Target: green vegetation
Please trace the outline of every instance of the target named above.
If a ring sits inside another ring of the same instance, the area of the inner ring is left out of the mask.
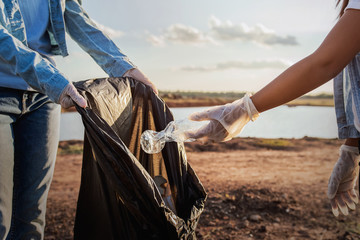
[[[300,99],[331,99],[333,98],[333,94],[325,93],[320,93],[322,94],[312,95],[305,95],[299,98]]]
[[[293,145],[289,140],[283,139],[257,139],[257,140],[254,145],[257,145],[255,146],[271,149],[284,149],[293,147]]]
[[[178,99],[187,98],[231,98],[229,99],[235,98],[237,99],[242,97],[247,93],[245,92],[215,92],[193,91],[164,91],[160,90],[158,94],[162,97],[165,97]],[[334,95],[327,93],[320,93],[322,94],[312,95],[305,95],[299,98],[300,99],[332,99]]]
[[[196,98],[218,98],[237,99],[243,97],[245,94],[245,92],[211,92],[193,91],[195,92],[189,91],[160,91],[159,95],[163,98],[183,99]]]
[[[59,143],[58,154],[59,155],[80,154],[84,153],[83,152],[83,142],[81,141],[63,141]]]
[[[334,106],[334,102],[333,98],[298,98],[286,104],[286,105],[291,106]]]
[[[360,234],[360,223],[353,221],[348,221],[344,222],[338,222],[337,225],[343,229],[347,230],[345,231],[348,232],[354,233],[356,234]]]
[[[225,104],[231,102],[244,96],[246,92],[217,92],[185,91],[160,91],[160,97],[164,99],[168,106],[173,107],[184,107],[205,106],[209,106]],[[286,104],[292,106],[334,106],[333,95],[326,93],[322,93],[317,95],[305,95]]]
[[[193,107],[208,106],[221,105],[232,102],[243,97],[247,92],[213,92],[191,91],[160,91],[159,95],[166,103],[170,107]],[[333,95],[331,94],[323,93],[316,95],[306,95],[292,101],[285,105],[292,106],[334,106]],[[72,112],[77,110],[73,107],[67,109],[62,109],[62,112]]]

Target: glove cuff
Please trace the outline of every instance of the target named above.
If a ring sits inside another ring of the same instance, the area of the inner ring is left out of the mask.
[[[69,88],[71,88],[71,85],[73,85],[72,82],[68,82],[64,87],[62,91],[61,92],[61,93],[57,102],[58,104],[62,104],[61,103],[66,95],[68,94]]]
[[[357,156],[359,156],[359,149],[360,148],[346,145],[341,145],[340,150],[340,151],[344,151],[352,153],[356,155]]]
[[[251,95],[250,93],[246,93],[246,96],[245,94],[243,102],[245,106],[248,113],[248,115],[251,121],[255,121],[259,116],[259,112],[257,110],[250,97],[251,97]]]

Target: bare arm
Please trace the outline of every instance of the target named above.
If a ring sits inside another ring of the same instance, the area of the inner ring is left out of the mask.
[[[303,95],[325,83],[335,77],[354,57],[360,50],[360,11],[356,10],[347,10],[338,22],[333,28],[320,46],[315,52],[300,61],[289,68],[258,92],[252,97],[252,101],[259,112],[262,112],[272,108],[276,107]]]

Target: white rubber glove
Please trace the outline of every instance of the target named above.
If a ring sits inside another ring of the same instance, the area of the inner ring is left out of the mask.
[[[204,111],[191,114],[189,117],[190,120],[201,121],[210,120],[209,124],[206,125],[195,131],[190,131],[186,133],[190,138],[198,139],[202,142],[214,142],[227,141],[238,135],[246,124],[251,120],[253,121],[260,115],[252,102],[248,93],[244,97],[229,104],[212,107]]]
[[[353,147],[345,145],[342,145],[340,148],[339,159],[335,165],[329,180],[328,186],[328,190],[327,195],[330,200],[333,214],[337,217],[339,214],[339,209],[344,215],[348,215],[348,208],[355,211],[355,204],[357,204],[359,200],[357,189],[358,176],[359,172],[359,151],[357,147]]]
[[[71,82],[64,88],[64,89],[60,96],[59,100],[59,104],[64,108],[68,108],[72,106],[74,106],[74,102],[80,106],[80,107],[85,108],[87,105],[86,100],[79,94],[77,90]]]
[[[136,68],[134,68],[129,70],[122,76],[125,77],[130,77],[145,84],[149,86],[153,89],[154,93],[158,94],[158,91],[155,85],[149,80],[147,76],[138,69]]]

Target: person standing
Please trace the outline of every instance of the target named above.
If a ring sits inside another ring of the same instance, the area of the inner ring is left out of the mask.
[[[96,62],[109,76],[116,77],[126,76],[131,77],[148,85],[157,93],[156,87],[96,25],[89,17],[78,0],[0,0],[0,7],[0,182],[0,240],[11,239],[44,239],[44,233],[46,206],[47,197],[53,174],[59,137],[60,104],[66,109],[75,103],[82,107],[86,107],[86,102],[73,85],[56,67],[52,55],[68,56],[68,52],[65,38],[65,30]]]

